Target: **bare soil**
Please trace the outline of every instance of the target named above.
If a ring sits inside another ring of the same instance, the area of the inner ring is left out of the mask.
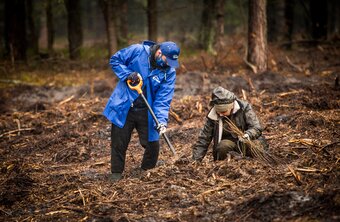
[[[177,77],[176,88],[169,121],[168,135],[180,157],[174,158],[162,139],[158,167],[145,172],[139,172],[143,149],[139,144],[138,136],[135,132],[128,148],[124,178],[115,184],[107,179],[110,168],[110,123],[103,117],[102,112],[116,82],[109,70],[106,79],[97,79],[83,85],[66,87],[18,85],[1,89],[0,160],[0,221],[340,221],[340,169],[339,165],[340,151],[340,110],[339,65],[336,61],[340,51],[322,51],[315,49],[311,51],[297,53],[294,62],[304,70],[299,71],[284,60],[279,51],[273,58],[276,62],[269,65],[272,71],[260,74],[253,74],[241,62],[236,64],[231,61],[215,63],[204,55],[186,62],[187,66],[180,69]],[[191,149],[205,120],[211,90],[219,85],[228,88],[241,98],[245,97],[253,106],[265,129],[264,133],[270,146],[269,152],[281,160],[279,164],[271,166],[256,159],[232,156],[224,161],[213,162],[211,149],[201,164],[192,164]],[[328,52],[336,55],[334,59],[325,58]]]

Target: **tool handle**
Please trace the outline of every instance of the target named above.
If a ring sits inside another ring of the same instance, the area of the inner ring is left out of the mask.
[[[165,133],[161,134],[163,135],[163,137],[168,145],[170,149],[174,156],[175,155],[176,157],[177,154],[169,139]]]
[[[140,80],[138,84],[135,86],[131,85],[131,80],[127,80],[127,83],[130,89],[135,90],[141,95],[151,114],[153,118],[156,123],[157,127],[158,127],[160,123],[159,122],[153,111],[144,95],[142,91],[142,87],[143,83],[141,76],[139,79]],[[169,139],[165,133],[162,133],[163,137],[168,145],[172,153],[176,156],[177,156],[176,152],[174,148]]]
[[[145,94],[141,94],[141,95],[149,110],[153,118],[156,123],[157,127],[158,127],[160,123],[159,122],[152,109],[147,101],[147,100],[144,95]],[[162,133],[163,137],[168,145],[171,151],[175,156],[177,155],[175,150],[169,139],[165,133]]]
[[[141,77],[139,77],[139,83],[136,85],[135,86],[131,85],[131,80],[127,80],[127,83],[130,89],[135,90],[139,93],[137,94],[142,94],[142,89],[143,81]]]

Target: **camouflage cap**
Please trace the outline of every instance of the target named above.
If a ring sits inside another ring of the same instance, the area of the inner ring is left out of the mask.
[[[236,97],[234,93],[227,90],[220,86],[216,88],[215,88],[212,93],[210,104],[212,106],[218,104],[229,104],[235,101],[236,99]]]

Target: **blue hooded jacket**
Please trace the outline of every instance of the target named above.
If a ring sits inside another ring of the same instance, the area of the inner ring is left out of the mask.
[[[110,60],[110,64],[114,73],[115,73],[119,80],[114,90],[107,103],[103,113],[105,117],[118,127],[123,128],[131,105],[139,95],[136,91],[129,88],[126,82],[127,78],[132,72],[136,72],[140,73],[143,79],[143,89],[147,91],[147,100],[159,122],[166,126],[168,121],[168,115],[171,101],[173,97],[176,77],[176,72],[174,68],[169,68],[165,70],[155,69],[151,70],[151,66],[149,58],[151,56],[150,51],[150,47],[156,43],[149,41],[145,41],[141,44],[134,44],[115,53]],[[159,140],[159,135],[156,129],[156,125],[149,111],[148,114],[148,137],[149,141],[155,141]]]

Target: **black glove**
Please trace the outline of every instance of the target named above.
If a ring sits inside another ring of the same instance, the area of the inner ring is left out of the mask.
[[[141,77],[142,78],[140,74],[136,72],[132,72],[128,77],[128,78],[126,79],[131,81],[131,85],[138,85],[140,81]]]

